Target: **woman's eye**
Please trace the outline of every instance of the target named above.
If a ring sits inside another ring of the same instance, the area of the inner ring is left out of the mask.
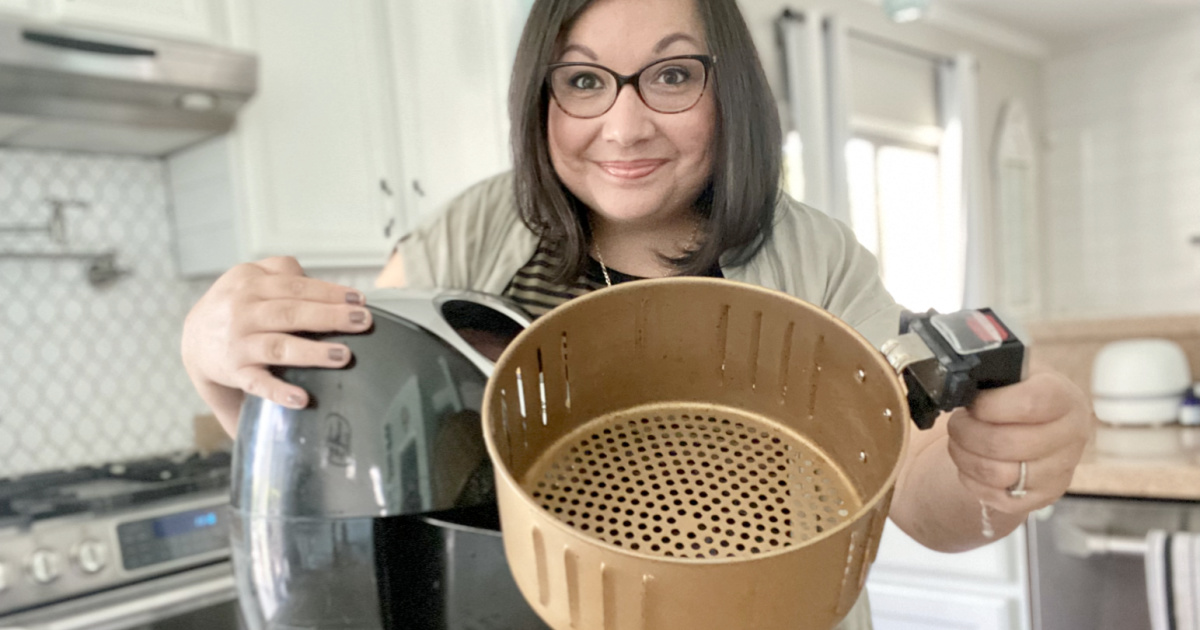
[[[587,72],[574,75],[570,78],[567,84],[572,88],[580,90],[595,90],[603,88],[603,83],[599,76],[593,73]]]
[[[658,74],[657,81],[668,85],[680,85],[688,82],[691,78],[691,74],[687,69],[680,67],[671,67],[661,70]]]

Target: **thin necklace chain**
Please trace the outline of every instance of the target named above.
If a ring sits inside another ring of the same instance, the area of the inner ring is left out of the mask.
[[[599,262],[606,285],[610,289],[613,285],[608,268],[605,263],[598,244],[593,244],[593,249],[596,255],[597,262]],[[699,226],[699,220],[694,225],[689,241],[685,249],[689,251],[695,247],[697,241]]]
[[[607,287],[611,288],[613,286],[608,269],[604,262],[603,258],[597,245],[595,248],[597,259],[600,264],[604,279]]]

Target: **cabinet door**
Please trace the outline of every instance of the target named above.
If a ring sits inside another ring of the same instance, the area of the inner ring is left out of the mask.
[[[938,592],[928,589],[873,584],[868,588],[874,630],[1017,630],[1023,627],[1019,614],[1019,601],[999,596],[957,594],[950,592]]]
[[[385,262],[391,238],[384,233],[397,208],[389,192],[399,167],[390,99],[390,78],[382,2],[375,0],[257,0],[233,4],[234,40],[259,54],[259,91],[241,116],[237,133],[242,151],[240,171],[250,258],[293,254],[306,266],[379,266]]]
[[[911,538],[889,521],[885,527],[878,554],[869,574],[868,587],[876,630],[905,630],[921,628],[1027,630],[1030,622],[1025,534],[1023,527],[1006,537],[974,550],[953,554],[934,552]]]
[[[0,0],[0,12],[23,14],[29,14],[33,12],[34,8],[34,0]]]
[[[65,22],[93,26],[107,27],[120,30],[204,40],[216,39],[213,0],[54,0],[55,11]],[[7,3],[12,0],[0,0]]]
[[[1024,574],[1025,557],[1023,530],[985,546],[962,553],[941,553],[930,550],[908,536],[889,520],[885,527],[878,554],[869,574],[874,579],[902,583],[915,579],[940,579],[958,581],[962,584],[1016,584]]]
[[[407,228],[457,195],[467,186],[510,167],[508,135],[507,94],[516,41],[529,6],[521,0],[482,0],[470,2],[415,2],[408,0],[388,0],[393,56],[396,67],[396,96],[407,179],[405,189],[411,208],[402,228]]]

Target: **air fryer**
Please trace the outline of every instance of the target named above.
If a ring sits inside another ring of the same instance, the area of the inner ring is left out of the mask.
[[[296,411],[250,395],[242,408],[234,459],[232,522],[235,574],[244,617],[252,629],[322,628],[463,630],[485,628],[545,628],[521,596],[506,565],[499,529],[492,468],[480,428],[481,399],[496,356],[529,322],[521,311],[494,297],[468,293],[385,290],[367,296],[375,325],[365,334],[321,337],[348,345],[355,359],[345,369],[287,368],[276,371],[283,380],[303,387],[311,396],[309,407]]]

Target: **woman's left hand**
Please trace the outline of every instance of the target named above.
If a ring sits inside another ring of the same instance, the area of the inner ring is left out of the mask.
[[[1001,512],[1025,513],[1052,503],[1065,493],[1094,427],[1089,402],[1081,390],[1061,374],[1035,367],[1027,379],[1014,385],[982,392],[970,407],[957,410],[951,415],[948,426],[950,456],[957,466],[961,483],[988,506]],[[1024,494],[1008,491],[1019,483],[1022,461],[1025,465]]]

